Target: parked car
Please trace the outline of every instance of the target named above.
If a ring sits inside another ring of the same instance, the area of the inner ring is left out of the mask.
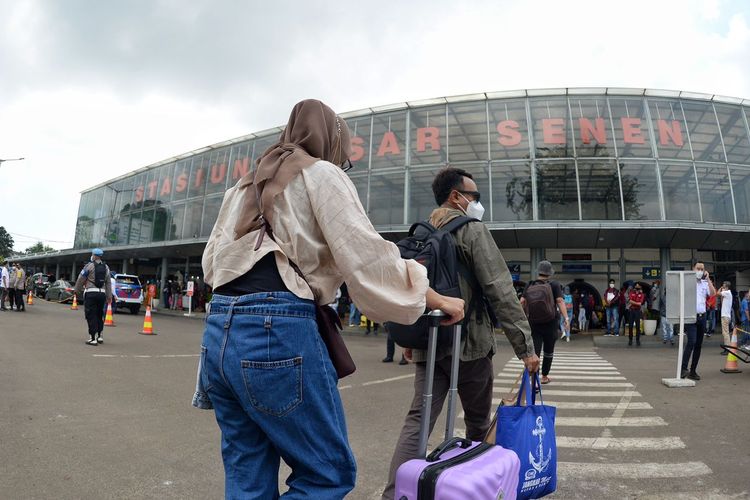
[[[113,300],[116,305],[115,309],[118,310],[122,307],[127,307],[133,315],[139,312],[143,298],[142,288],[138,277],[133,275],[121,274],[114,274],[115,285],[113,292]]]
[[[35,296],[40,297],[44,297],[45,293],[50,286],[55,280],[54,275],[47,274],[41,273],[37,273],[32,275],[30,279],[30,286]]]
[[[57,280],[47,288],[44,294],[44,298],[48,301],[52,300],[62,302],[72,301],[74,290],[73,285],[69,282],[65,280]]]

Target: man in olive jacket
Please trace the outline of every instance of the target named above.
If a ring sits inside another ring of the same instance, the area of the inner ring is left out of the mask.
[[[488,307],[500,323],[516,354],[531,372],[538,371],[539,359],[535,353],[529,325],[512,284],[512,279],[504,259],[487,227],[482,222],[470,222],[455,232],[459,260],[469,270],[469,278],[475,283],[469,283],[463,275],[459,276],[466,312],[464,327],[466,334],[462,340],[459,369],[458,390],[465,416],[466,438],[481,442],[489,428],[491,415],[494,373],[492,358],[497,349],[493,323]],[[441,170],[434,179],[432,187],[438,207],[432,213],[428,222],[436,227],[441,227],[456,217],[465,215],[482,220],[483,210],[479,201],[480,195],[471,174],[461,169],[448,167]],[[426,351],[412,350],[411,357],[416,364],[416,374],[414,384],[414,397],[402,428],[390,466],[389,481],[383,493],[383,499],[390,500],[394,497],[396,471],[401,464],[417,456],[422,398],[426,372]],[[433,395],[430,428],[431,432],[442,408],[449,386],[451,359],[450,347],[438,348],[433,387]],[[473,289],[480,290],[486,301],[474,297]]]

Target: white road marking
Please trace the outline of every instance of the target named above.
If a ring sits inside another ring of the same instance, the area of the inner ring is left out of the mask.
[[[692,478],[696,476],[712,474],[712,470],[702,462],[694,462],[674,463],[670,462],[654,463],[592,463],[558,462],[558,475],[567,478],[600,479],[623,478],[633,479],[652,478]]]
[[[590,397],[621,397],[628,391],[572,391],[549,389],[543,389],[542,394],[550,395],[567,396]],[[498,393],[507,394],[512,389],[509,387],[493,387],[493,392]],[[633,392],[633,396],[640,396],[641,393]]]
[[[559,375],[554,372],[553,376],[556,381],[557,379],[564,380],[607,380],[616,381],[618,380],[623,381],[627,378],[623,376],[593,375],[595,376],[577,375]],[[501,372],[496,376],[499,378],[511,379],[511,381],[514,381],[518,374],[514,372]]]
[[[604,387],[615,388],[619,387],[626,388],[631,388],[635,386],[632,383],[624,382],[579,382],[575,381],[571,382],[558,382],[556,376],[554,383],[555,386],[572,387]],[[515,379],[507,378],[498,378],[494,381],[506,384],[512,384]]]
[[[557,435],[556,439],[558,448],[593,449],[645,450],[653,450],[682,449],[686,447],[685,443],[677,436],[644,438],[624,438],[598,437],[570,437]]]
[[[555,368],[551,373],[553,378],[558,374],[566,374],[589,375],[598,375],[602,376],[607,375],[621,375],[619,371],[605,371],[607,372],[574,369],[560,368]],[[517,376],[520,370],[513,368],[504,368],[502,374]]]
[[[346,386],[342,386],[338,387],[339,390],[343,390],[352,388],[354,386],[350,385],[344,385]]]
[[[559,409],[570,410],[615,410],[620,403],[604,402],[572,402],[550,401],[545,401],[546,405],[554,406]],[[649,403],[645,402],[630,402],[627,408],[629,410],[649,410],[654,408]],[[502,400],[493,398],[492,403],[495,406],[499,406]]]
[[[365,386],[366,386],[385,383],[398,380],[415,377],[415,374],[407,374],[409,375],[404,375],[385,379],[366,382],[360,385]]]
[[[558,362],[553,362],[553,368],[568,368],[575,369],[598,370],[617,370],[614,366],[610,364],[606,364],[597,365],[599,364],[581,363],[569,363],[557,361]],[[518,362],[520,363],[510,363],[506,365],[506,368],[511,368],[515,367],[519,368],[523,368],[525,364]]]
[[[577,427],[635,427],[658,426],[665,426],[669,424],[660,417],[630,417],[616,418],[606,417],[602,418],[594,417],[557,417],[555,422],[556,426]]]

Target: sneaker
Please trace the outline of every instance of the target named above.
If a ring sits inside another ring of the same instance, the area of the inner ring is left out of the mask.
[[[619,337],[620,336],[619,333],[617,333],[613,336]]]
[[[612,335],[613,334],[607,333],[603,335],[606,337],[611,337]]]
[[[393,358],[389,357],[387,357],[382,360],[383,363],[388,363],[393,362]]]
[[[96,340],[99,344],[103,343],[103,339],[101,335],[99,335]]]
[[[95,338],[92,338],[85,342],[88,345],[94,345],[94,346],[98,345],[98,343]]]
[[[570,337],[568,336],[566,336],[566,342],[570,342]]]
[[[701,378],[697,372],[693,371],[687,375],[687,378],[693,380],[697,381],[701,380]]]

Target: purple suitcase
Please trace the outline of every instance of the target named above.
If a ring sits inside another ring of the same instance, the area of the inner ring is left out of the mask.
[[[436,353],[437,326],[443,314],[439,311],[432,311],[430,315],[430,327],[427,358],[425,391],[423,395],[419,448],[419,458],[410,460],[401,465],[396,473],[395,500],[429,500],[433,499],[460,500],[466,499],[477,500],[516,499],[520,468],[520,460],[513,451],[494,445],[453,437],[460,347],[460,325],[456,325],[454,332],[450,388],[448,395],[448,413],[446,419],[446,439],[430,455],[426,456],[428,429],[432,400],[432,386]]]

